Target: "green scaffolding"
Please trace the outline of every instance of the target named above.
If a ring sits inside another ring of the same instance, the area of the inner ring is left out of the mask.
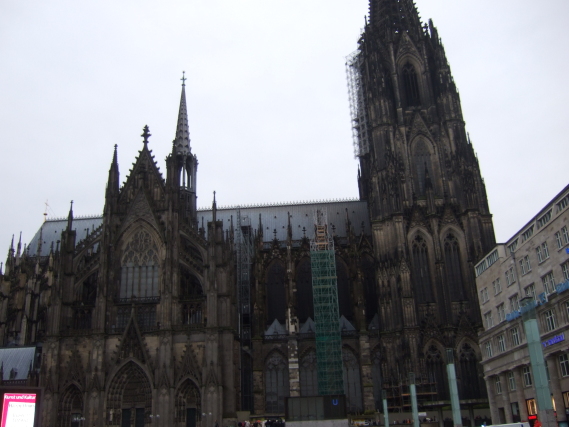
[[[311,262],[313,297],[316,334],[316,343],[318,386],[319,395],[329,395],[344,394],[341,333],[339,327],[339,316],[335,254],[332,240],[328,237],[325,225],[321,225],[323,221],[319,217],[316,226],[316,235],[311,245]]]

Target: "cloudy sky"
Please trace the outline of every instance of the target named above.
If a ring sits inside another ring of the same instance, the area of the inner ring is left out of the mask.
[[[73,198],[75,215],[100,214],[114,144],[118,144],[120,170],[123,181],[142,144],[142,127],[148,123],[152,136],[150,145],[162,170],[175,133],[182,70],[186,71],[192,149],[199,159],[198,180],[199,206],[209,206],[215,189],[219,205],[227,205],[357,197],[357,163],[353,156],[344,60],[355,49],[367,10],[367,0],[118,0],[48,0],[1,0],[0,5],[0,175],[2,190],[0,217],[0,251],[7,250],[12,234],[23,232],[23,242],[28,242],[41,224],[46,207],[49,217],[65,216]],[[489,196],[498,241],[507,240],[567,184],[567,137],[569,34],[566,29],[569,1],[551,0],[546,3],[527,0],[415,0],[423,19],[433,18],[441,36],[460,92],[465,120],[480,161]]]

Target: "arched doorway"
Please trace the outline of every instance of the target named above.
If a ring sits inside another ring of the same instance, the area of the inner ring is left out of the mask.
[[[175,410],[175,416],[176,426],[181,427],[201,427],[201,397],[199,389],[193,381],[188,378],[182,384],[179,388],[176,395]]]
[[[152,410],[152,391],[150,381],[141,367],[134,362],[130,361],[119,370],[114,377],[109,388],[107,400],[107,415],[108,425],[124,427],[142,427],[151,423],[150,415]]]
[[[83,399],[82,394],[78,387],[74,384],[68,386],[62,394],[60,399],[58,411],[58,426],[63,427],[79,427],[83,413]]]

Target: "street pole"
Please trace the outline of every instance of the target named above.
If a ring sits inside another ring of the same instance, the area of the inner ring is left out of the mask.
[[[521,311],[527,342],[530,357],[530,361],[534,380],[538,410],[538,418],[544,427],[556,427],[557,425],[552,405],[551,393],[548,382],[540,335],[536,315],[536,301],[531,297],[525,297],[520,301],[521,305]]]
[[[420,427],[419,419],[418,414],[418,409],[416,392],[415,379],[415,374],[411,372],[409,374],[409,383],[411,399],[413,419],[414,427]]]
[[[452,348],[446,348],[447,366],[447,374],[449,386],[453,421],[455,427],[462,427],[462,420],[459,399],[457,383],[456,374],[454,363],[454,356]]]
[[[384,426],[387,427],[389,426],[389,418],[387,400],[387,395],[386,390],[382,390],[383,409],[384,415]]]

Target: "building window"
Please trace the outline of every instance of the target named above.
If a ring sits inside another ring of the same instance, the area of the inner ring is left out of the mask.
[[[510,371],[509,373],[508,371],[508,379],[509,387],[510,391],[515,391],[516,389],[516,385],[514,372]]]
[[[461,301],[465,300],[463,289],[463,283],[460,260],[460,253],[458,240],[456,236],[450,233],[445,237],[444,244],[445,266],[447,279],[447,283],[450,287],[451,299],[453,301]]]
[[[346,405],[349,412],[357,413],[363,410],[361,381],[361,377],[358,360],[352,351],[344,349],[342,350],[343,368],[343,379],[346,398]]]
[[[559,202],[555,205],[557,205],[557,212],[559,212],[566,208],[568,205],[569,207],[569,194],[568,194]]]
[[[508,248],[510,252],[510,253],[514,253],[517,248],[518,243],[518,239],[517,239],[514,241],[509,245],[508,244]]]
[[[497,376],[495,378],[495,386],[496,394],[502,394],[502,388],[500,378],[501,377]]]
[[[531,371],[529,366],[524,366],[523,369],[524,386],[529,387],[532,385],[532,378]]]
[[[485,312],[484,318],[485,316],[485,321],[488,329],[494,326],[493,318],[492,316],[492,312],[490,311],[486,313]]]
[[[523,243],[533,235],[534,226],[533,225],[530,227],[522,233],[521,238],[521,242]]]
[[[530,262],[529,257],[527,254],[526,256],[519,260],[520,267],[522,274],[523,275],[524,275],[531,271],[531,266]]]
[[[559,231],[555,233],[556,243],[557,243],[558,249],[560,249],[564,246],[562,242],[562,240],[561,231],[560,233]]]
[[[553,309],[552,309],[545,312],[544,315],[546,330],[546,331],[550,331],[554,330],[556,326],[555,315]]]
[[[500,293],[502,291],[500,279],[498,277],[494,282],[493,280],[494,294],[496,295]]]
[[[511,311],[512,312],[519,310],[519,301],[518,296],[516,293],[515,295],[509,298],[509,302]]]
[[[310,350],[306,355],[301,358],[300,363],[300,390],[301,396],[314,396],[318,395],[317,366],[316,352],[314,350]]]
[[[563,278],[566,280],[569,280],[569,262],[565,262],[561,267],[562,267]]]
[[[546,241],[536,248],[536,250],[537,256],[540,263],[544,261],[548,258],[549,258],[549,253],[547,243]]]
[[[520,343],[520,335],[517,327],[515,327],[510,330],[511,331],[511,335],[512,341],[513,346],[518,346]]]
[[[526,298],[527,297],[532,297],[535,301],[537,298],[536,299],[535,285],[533,284],[530,285],[524,288]]]
[[[569,242],[569,231],[567,227],[568,226],[564,226],[561,230],[562,235],[563,237],[563,241],[564,245],[568,244]]]
[[[139,230],[134,236],[124,249],[121,264],[120,299],[141,298],[149,298],[159,296],[159,283],[160,271],[158,253],[158,246],[149,233],[144,230]]]
[[[287,275],[285,266],[283,261],[276,260],[271,263],[267,269],[266,278],[266,292],[267,324],[272,323],[276,318],[280,324],[285,323],[286,314],[285,313],[287,308],[286,303],[286,295],[285,284]]]
[[[491,342],[489,341],[487,342],[486,342],[485,346],[487,358],[491,358],[493,356],[493,352]]]
[[[512,285],[515,281],[514,267],[512,267],[505,272],[505,273],[507,284],[508,287]]]
[[[553,274],[553,272],[549,272],[549,273],[542,277],[542,281],[544,289],[547,295],[555,291],[555,280]]]
[[[537,415],[537,407],[536,400],[534,399],[530,399],[526,400],[528,415],[534,416]]]
[[[559,360],[561,372],[562,377],[566,377],[569,376],[569,358],[567,354],[563,354],[559,356]]]
[[[502,322],[506,320],[504,304],[503,303],[497,306],[497,310],[498,314],[499,322]]]
[[[498,344],[498,348],[499,352],[504,352],[506,349],[505,339],[503,334],[502,334],[497,337]]]
[[[408,62],[403,66],[402,71],[405,95],[406,96],[407,106],[420,106],[421,103],[420,98],[419,90],[418,81],[415,69],[413,65]]]
[[[282,355],[276,352],[275,352],[266,360],[265,371],[265,376],[266,384],[265,397],[266,401],[265,405],[267,413],[284,413],[285,409],[285,397],[289,396],[289,382],[288,363]]]
[[[485,287],[480,291],[481,297],[481,301],[482,303],[486,303],[489,299],[488,289]]]
[[[552,214],[552,210],[550,209],[549,211],[537,220],[537,226],[539,230],[541,228],[550,221]]]

